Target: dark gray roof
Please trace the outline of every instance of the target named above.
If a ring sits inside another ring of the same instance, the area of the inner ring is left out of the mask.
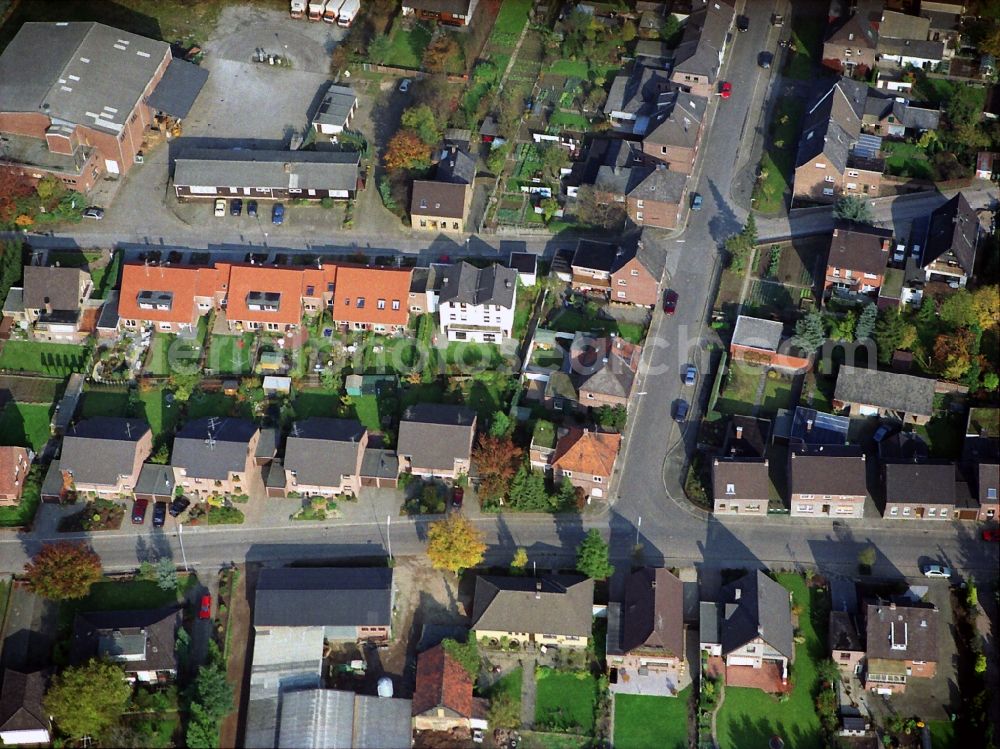
[[[977,494],[978,500],[981,505],[997,505],[1000,501],[1000,466],[996,463],[983,462],[978,465],[977,476]]]
[[[426,469],[453,470],[455,459],[469,459],[475,430],[476,412],[464,406],[437,404],[417,404],[405,409],[400,422],[397,443],[397,454],[410,457],[412,467]]]
[[[714,82],[719,69],[721,53],[735,15],[735,9],[722,0],[709,0],[703,7],[694,11],[686,20],[682,40],[675,52],[675,72],[688,73],[707,75],[710,82]]]
[[[878,29],[880,39],[911,39],[915,40],[928,38],[930,20],[927,16],[912,15],[895,11],[884,10]]]
[[[175,484],[173,470],[169,465],[164,465],[145,463],[141,469],[133,492],[138,495],[156,495],[172,497],[174,493]]]
[[[49,303],[54,311],[78,311],[80,307],[80,282],[86,272],[78,268],[37,266],[26,266],[24,270],[23,301],[25,309],[44,309]]]
[[[721,642],[723,655],[728,654],[759,636],[769,645],[783,655],[791,659],[794,655],[793,632],[789,594],[785,588],[761,571],[757,570],[723,587],[720,592],[720,603],[724,605]]]
[[[70,660],[74,664],[79,664],[98,657],[107,657],[120,663],[128,671],[176,671],[177,663],[175,645],[177,631],[181,624],[181,609],[176,607],[160,609],[92,612],[78,614],[74,621]],[[123,659],[128,653],[141,656]]]
[[[210,75],[208,70],[186,61],[173,59],[148,100],[148,104],[155,109],[175,117],[186,118]]]
[[[636,42],[635,52],[636,58],[647,58],[652,62],[660,63],[665,62],[670,62],[673,58],[673,52],[667,44],[661,41],[641,40]]]
[[[923,131],[930,130],[935,130],[939,127],[941,114],[939,110],[913,106],[912,104],[905,107],[903,111],[902,123],[905,128]]]
[[[243,188],[357,190],[360,154],[354,152],[259,150],[187,149],[175,160],[174,181],[175,186],[227,186]]]
[[[476,171],[476,160],[466,151],[454,145],[441,151],[435,177],[438,181],[470,185],[474,182]]]
[[[859,136],[869,90],[864,83],[841,77],[825,93],[821,95],[804,116],[795,166],[807,164],[821,154],[825,154],[835,168],[841,173],[846,168],[851,149]]]
[[[644,567],[631,573],[625,582],[625,593],[621,609],[622,625],[622,652],[656,650],[684,659],[683,583],[668,570],[663,568]]]
[[[139,441],[150,432],[150,425],[143,420],[114,417],[94,417],[71,426],[64,435],[60,460],[63,471],[71,471],[75,483],[112,485],[117,483],[120,476],[130,476],[133,470]]]
[[[112,330],[116,328],[119,322],[119,292],[116,290],[111,290],[101,308],[97,323],[97,327],[99,330],[103,329]]]
[[[579,390],[585,390],[613,397],[627,398],[631,392],[641,357],[641,347],[617,337],[593,338],[590,333],[577,332],[571,345],[571,357],[573,365],[572,379]]]
[[[312,627],[389,626],[391,622],[393,570],[386,567],[358,568],[285,568],[262,568],[257,585],[254,604],[254,627]]]
[[[4,670],[2,692],[0,692],[0,732],[44,730],[49,731],[50,725],[46,712],[42,704],[50,672],[45,670],[26,673],[9,668]]]
[[[411,215],[426,215],[447,218],[464,219],[467,193],[469,186],[465,184],[438,181],[414,180],[412,184]]]
[[[830,612],[829,620],[828,647],[832,650],[863,652],[864,646],[853,615],[845,611],[834,610]]]
[[[367,430],[358,420],[312,417],[295,423],[286,441],[284,464],[286,470],[295,473],[297,484],[340,488],[343,476],[354,476],[357,470],[361,440]]]
[[[863,452],[860,447],[840,445],[798,445],[791,448],[789,470],[789,489],[792,494],[811,494],[819,496],[867,496],[867,483],[866,460]]]
[[[940,613],[934,606],[922,605],[908,606],[879,601],[866,606],[866,633],[867,657],[900,661],[922,661],[935,664],[938,659],[938,632]]]
[[[642,235],[637,241],[624,243],[617,253],[612,268],[612,273],[620,270],[634,258],[638,260],[640,265],[648,271],[657,282],[661,278],[664,269],[666,253],[665,249],[660,245],[656,241],[648,231],[644,231]]]
[[[479,268],[463,261],[442,269],[435,280],[441,302],[458,303],[473,305],[498,305],[505,308],[513,308],[517,279],[517,271],[494,262],[485,268]]]
[[[126,120],[141,101],[157,69],[169,52],[168,44],[93,22],[28,23],[23,25],[0,57],[0,110],[7,112],[39,112],[58,120],[115,133],[121,132]]]
[[[545,575],[538,577],[501,577],[480,575],[476,580],[471,626],[475,630],[544,633],[583,637],[591,637],[594,580],[575,575]]]
[[[519,273],[529,274],[533,274],[537,272],[538,264],[538,257],[536,254],[527,252],[511,252],[508,265]]]
[[[944,42],[940,41],[880,38],[877,47],[877,53],[882,56],[901,56],[940,61],[944,55]]]
[[[430,272],[430,268],[416,267],[411,270],[411,276],[409,292],[412,294],[424,294],[427,289],[428,281]]]
[[[581,239],[578,243],[572,262],[572,266],[601,271],[610,272],[615,265],[617,252],[619,248],[614,245],[607,243]]]
[[[702,121],[707,111],[708,99],[681,91],[677,91],[669,97],[669,102],[657,113],[650,129],[643,140],[653,143],[693,149],[697,144]]]
[[[738,500],[759,500],[765,503],[770,499],[770,484],[768,464],[764,459],[752,458],[717,458],[713,460],[712,475],[713,498],[717,501],[729,499]],[[731,485],[732,491],[728,491]]]
[[[771,421],[766,419],[759,419],[754,417],[737,414],[732,416],[727,427],[724,448],[725,455],[738,457],[763,458],[770,443]]]
[[[967,275],[972,276],[980,227],[977,215],[961,191],[944,204],[931,212],[927,236],[922,253],[920,265],[924,268],[937,260],[945,262],[953,259]]]
[[[930,463],[889,463],[885,465],[885,497],[887,503],[933,504],[951,506],[955,506],[956,488],[956,469],[953,463],[934,464]]]
[[[674,88],[669,81],[668,71],[637,64],[630,73],[616,76],[609,91],[603,110],[608,115],[615,111],[634,114],[650,114],[654,110],[661,95]]]
[[[834,229],[831,239],[827,265],[842,269],[849,269],[857,272],[881,275],[885,272],[892,235],[891,231],[857,224],[840,226]]]
[[[857,48],[864,46],[870,49],[875,48],[877,37],[870,24],[862,13],[855,13],[845,19],[838,21],[825,41],[830,44],[837,45],[847,45]]]
[[[720,643],[719,624],[720,626],[720,608],[719,604],[709,601],[701,601],[699,604],[699,643],[712,644]]]
[[[784,323],[741,315],[737,319],[732,338],[732,345],[745,346],[776,352],[781,342],[784,328]]]
[[[327,90],[315,115],[311,121],[315,124],[329,124],[345,127],[348,118],[357,101],[357,96],[353,88],[332,83]]]
[[[375,448],[367,448],[364,453],[362,461],[361,476],[388,479],[393,479],[399,476],[399,461],[394,451]]]
[[[934,379],[854,367],[849,365],[842,365],[838,373],[834,396],[835,400],[847,403],[857,403],[910,414],[928,416],[933,415],[933,402],[936,381]]]
[[[926,16],[930,21],[930,29],[940,31],[957,31],[961,24],[961,15],[945,11],[922,9],[922,15]]]
[[[278,444],[280,436],[277,427],[264,427],[260,429],[260,435],[255,452],[255,458],[262,459],[273,459],[277,453]]]
[[[654,169],[626,193],[629,197],[642,200],[661,202],[671,204],[680,204],[687,182],[687,175],[658,166]]]
[[[188,422],[178,433],[173,444],[171,465],[184,470],[191,477],[221,480],[228,478],[231,473],[245,471],[250,442],[259,430],[257,425],[244,419],[213,417],[207,417]]]

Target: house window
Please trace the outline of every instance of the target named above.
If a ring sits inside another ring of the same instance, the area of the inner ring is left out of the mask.
[[[892,507],[890,511],[890,515],[895,516],[897,516],[899,508],[897,507]]]
[[[617,297],[623,299],[627,297],[627,292],[623,291],[618,291],[617,293]]]
[[[834,176],[830,175],[826,175],[824,178],[825,182],[830,183],[836,182]]]
[[[386,303],[384,299],[378,299],[377,302],[377,309],[381,310],[385,310]]]
[[[816,168],[825,169],[826,167],[825,163],[820,162],[816,162],[815,165]]]
[[[603,477],[595,475],[594,477],[593,475],[593,481],[596,483],[603,483]]]
[[[845,277],[850,278],[852,277],[853,273],[854,272],[850,269],[845,269]]]
[[[618,279],[617,283],[618,283],[619,286],[626,286],[628,282],[624,279]]]
[[[849,170],[848,172],[848,176],[851,177],[858,177],[858,172],[854,170]]]
[[[589,399],[594,399],[594,394],[592,393],[587,393],[586,397]]]
[[[400,308],[400,301],[398,300],[392,300],[392,307],[391,305],[392,310],[398,311]]]
[[[798,504],[797,507],[797,511],[802,512],[813,512],[813,504]]]
[[[834,277],[838,277],[842,274],[840,274],[840,269],[838,268],[834,268],[833,271],[833,275]]]
[[[365,305],[365,298],[360,296],[357,300],[357,305],[356,305],[358,309],[363,309]]]
[[[929,508],[928,511],[928,517],[935,517],[936,515],[936,508]]]
[[[667,154],[667,146],[661,146],[661,154]]]
[[[637,277],[639,276],[639,272],[637,269],[633,269],[629,272],[631,276]]]
[[[637,206],[639,209],[643,209],[644,207],[644,201],[642,200],[637,200]]]
[[[452,226],[453,230],[459,230],[459,223],[457,222],[453,222]]]
[[[904,507],[903,510],[903,515],[908,517],[911,513],[911,508],[909,507]]]
[[[848,190],[856,190],[857,188],[857,184],[853,182],[849,182],[846,186]]]
[[[735,485],[731,483],[727,483],[726,486],[726,494],[729,495],[735,495]]]
[[[427,225],[427,224],[426,220],[422,219],[420,221],[420,226],[422,227],[426,227]]]
[[[801,494],[799,499],[812,499],[814,498],[814,494]]]
[[[636,213],[636,221],[639,222],[643,221],[643,213],[640,211]]]
[[[832,188],[824,188],[822,192],[823,192],[824,195],[828,196],[832,196],[834,193],[834,189]]]
[[[746,505],[746,509],[749,511],[759,511],[760,507],[761,506],[757,503],[754,503]]]
[[[572,473],[571,471],[563,470],[563,473],[562,471],[564,477],[571,478],[573,474]]]

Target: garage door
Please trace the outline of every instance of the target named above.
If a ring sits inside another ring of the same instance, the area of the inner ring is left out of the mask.
[[[755,666],[757,662],[755,658],[751,657],[731,656],[727,660],[727,665],[732,666]]]

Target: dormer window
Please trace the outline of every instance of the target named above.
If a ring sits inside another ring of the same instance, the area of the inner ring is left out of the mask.
[[[280,293],[274,292],[266,292],[252,291],[247,294],[246,303],[249,310],[263,312],[275,312],[279,311],[280,303]]]
[[[168,291],[140,291],[137,296],[137,303],[140,309],[164,311],[170,311],[172,307],[173,293]]]
[[[735,485],[731,483],[727,483],[726,486],[726,494],[729,495],[735,495]]]

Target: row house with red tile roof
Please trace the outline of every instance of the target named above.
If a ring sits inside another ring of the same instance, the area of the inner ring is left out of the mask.
[[[194,328],[199,318],[214,310],[224,316],[232,332],[254,331],[285,332],[299,325],[303,316],[330,309],[337,324],[346,330],[371,330],[390,333],[405,328],[408,319],[407,296],[410,280],[410,270],[364,268],[332,265],[304,268],[284,268],[218,263],[211,267],[196,267],[129,264],[124,266],[118,307],[119,325],[125,328],[152,326],[163,332],[177,333]]]

